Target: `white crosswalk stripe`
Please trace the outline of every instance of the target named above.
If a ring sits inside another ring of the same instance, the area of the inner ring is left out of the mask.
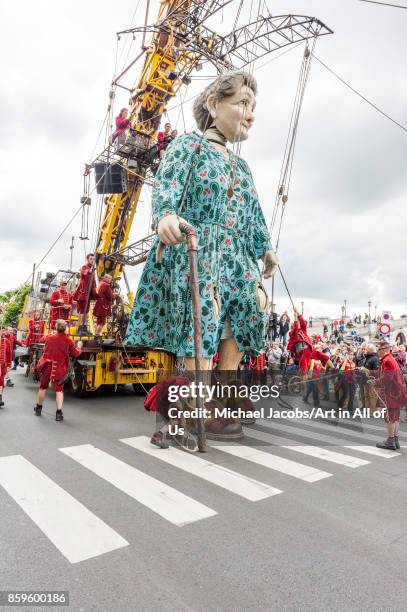
[[[388,459],[389,458],[394,458],[402,455],[391,450],[381,449],[376,447],[361,446],[349,445],[344,447],[359,452],[365,453]]]
[[[89,444],[58,449],[62,452],[142,504],[146,506],[170,522],[178,526],[183,526],[196,521],[216,515],[216,511],[189,497],[169,486],[105,452]]]
[[[356,468],[371,463],[368,461],[358,459],[345,454],[319,447],[311,446],[284,446],[286,448],[314,457],[342,465],[352,468]]]
[[[329,461],[341,465],[352,468],[356,468],[364,465],[368,465],[370,461],[354,457],[350,455],[337,452],[320,447],[300,445],[292,445],[292,440],[275,436],[272,436],[272,432],[268,433],[261,431],[246,428],[245,433],[251,437],[268,443],[273,442],[284,448],[307,455],[315,457],[325,461]]]
[[[321,442],[328,442],[328,444],[332,444],[333,439],[339,447],[341,436],[343,433],[352,438],[358,438],[358,440],[371,440],[377,443],[377,437],[367,435],[367,436],[362,433],[359,434],[353,431],[347,431],[339,430],[335,427],[326,426],[322,423],[312,423],[312,427],[316,429],[317,431],[304,428],[308,422],[297,421],[298,427],[296,426],[294,421],[290,421],[282,423],[278,423],[273,420],[272,426],[273,430],[282,431],[289,434],[301,436],[303,438],[312,438]],[[325,434],[319,432],[321,429],[325,431]],[[328,440],[327,434],[331,436]]]
[[[285,474],[311,483],[332,476],[332,473],[325,472],[285,458],[247,446],[240,445],[220,446],[216,445],[216,449],[230,454],[237,457],[250,461],[267,468],[281,472]]]
[[[251,501],[257,501],[281,493],[281,490],[238,473],[223,466],[218,465],[202,458],[190,455],[180,450],[173,448],[165,450],[160,449],[151,445],[148,438],[144,436],[140,436],[120,440],[124,443],[134,448],[196,476],[204,479],[214,484]]]
[[[379,438],[366,433],[362,430],[360,432],[349,430],[351,429],[339,426],[331,425],[321,422],[317,422],[314,420],[307,420],[303,421],[299,420],[290,420],[284,425],[279,423],[275,424],[280,428],[288,427],[297,425],[299,426],[298,430],[301,434],[306,433],[310,434],[311,432],[304,427],[309,427],[313,430],[323,431],[328,434],[330,434],[336,438],[340,438],[341,434],[353,438],[363,439],[375,443],[379,440]],[[315,437],[317,432],[312,431],[312,435]]]
[[[71,563],[76,563],[117,549],[128,545],[127,541],[78,501],[32,464],[20,455],[0,458],[0,484],[22,509],[60,551]]]

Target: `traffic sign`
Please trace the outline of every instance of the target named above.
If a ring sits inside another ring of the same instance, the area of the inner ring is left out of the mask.
[[[391,329],[390,325],[386,323],[384,323],[380,325],[379,330],[381,334],[386,335],[390,333]]]

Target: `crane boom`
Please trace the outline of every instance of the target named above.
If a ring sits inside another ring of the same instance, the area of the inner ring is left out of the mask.
[[[199,52],[192,52],[184,49],[181,41],[171,31],[171,26],[175,29],[180,26],[176,18],[180,9],[187,13],[191,4],[195,7],[200,4],[207,9],[212,2],[198,2],[190,0],[161,0],[157,23],[166,24],[166,31],[158,27],[153,34],[151,43],[146,53],[140,77],[134,89],[135,93],[131,100],[130,118],[132,127],[137,132],[144,135],[146,147],[153,144],[162,115],[169,100],[177,94],[189,74],[200,60],[201,56]],[[121,276],[123,265],[109,255],[115,252],[120,252],[125,249],[145,178],[146,171],[142,169],[137,172],[128,170],[128,190],[122,194],[113,194],[106,198],[106,207],[100,228],[96,252],[98,276],[108,271],[115,279]]]

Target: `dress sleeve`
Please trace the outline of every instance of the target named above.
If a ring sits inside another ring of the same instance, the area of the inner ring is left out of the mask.
[[[178,210],[183,191],[193,159],[196,148],[196,143],[193,133],[176,137],[171,144],[167,147],[165,155],[159,166],[155,179],[153,189],[152,200],[153,218],[157,222],[166,215],[171,214],[176,214]]]

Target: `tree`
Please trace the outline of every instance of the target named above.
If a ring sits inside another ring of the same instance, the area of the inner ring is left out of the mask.
[[[0,295],[0,327],[16,326],[23,309],[26,295],[31,291],[31,285],[22,285],[14,290],[9,290],[1,294]]]

